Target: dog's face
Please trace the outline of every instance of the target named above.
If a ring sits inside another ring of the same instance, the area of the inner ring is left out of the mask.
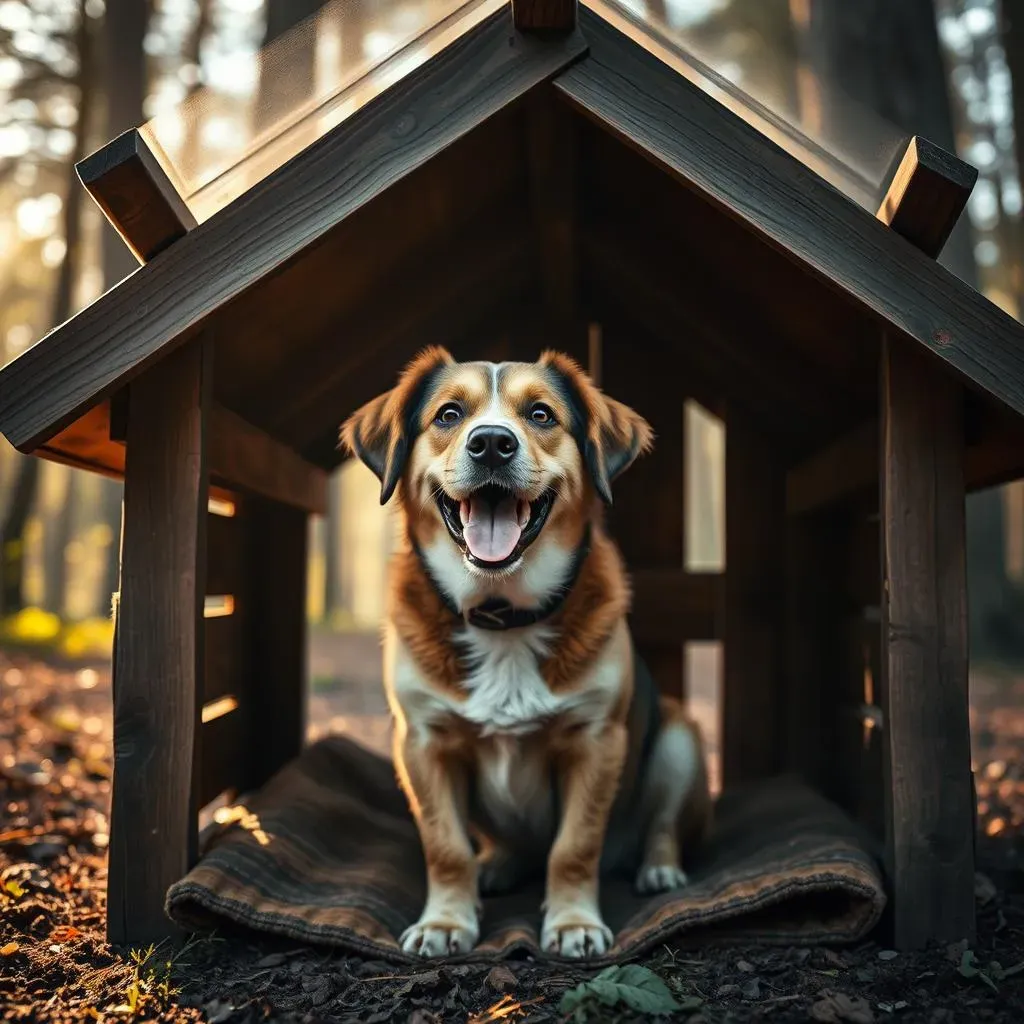
[[[382,483],[381,501],[386,503],[398,486],[414,540],[424,545],[441,533],[461,554],[466,567],[473,573],[506,575],[515,572],[541,535],[580,533],[596,499],[611,502],[610,484],[652,441],[650,426],[631,409],[603,395],[573,361],[556,353],[544,353],[536,363],[456,363],[444,349],[432,348],[420,354],[403,372],[396,387],[358,410],[342,427],[342,442],[371,468]]]

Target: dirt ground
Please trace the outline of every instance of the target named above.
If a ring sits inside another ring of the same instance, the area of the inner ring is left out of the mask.
[[[109,672],[105,666],[57,668],[20,656],[0,656],[0,1021],[35,1021],[349,1021],[364,1024],[488,1024],[495,1021],[650,1020],[626,1007],[596,1003],[573,1019],[564,995],[595,973],[525,961],[489,967],[423,965],[418,971],[237,935],[194,938],[178,949],[118,950],[105,944],[103,930],[111,743]],[[907,1022],[1020,1024],[1024,1013],[1024,680],[987,677],[972,680],[976,708],[972,716],[979,799],[979,937],[972,951],[954,946],[906,956],[869,942],[854,950],[743,948],[657,953],[646,961],[675,999],[671,1020],[715,1023],[733,1021]],[[312,652],[311,734],[346,729],[378,749],[387,749],[387,725],[375,680],[372,641],[364,649],[341,651],[344,680],[333,670],[340,653],[329,644]]]

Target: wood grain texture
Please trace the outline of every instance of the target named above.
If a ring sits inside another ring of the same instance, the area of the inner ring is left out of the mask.
[[[933,259],[938,257],[962,214],[978,176],[978,170],[948,152],[917,136],[911,138],[876,217]]]
[[[548,40],[513,32],[510,12],[505,8],[470,31],[266,179],[20,357],[0,372],[0,429],[19,450],[30,452],[117,386],[184,341],[189,331],[222,305],[301,252],[346,217],[536,85],[555,74],[586,50],[579,33]]]
[[[723,592],[724,620],[722,732],[722,785],[729,785],[762,778],[778,770],[782,757],[784,691],[782,687],[785,565],[784,556],[784,476],[775,452],[758,430],[734,410],[727,407],[725,457],[725,571]]]
[[[577,0],[512,0],[512,8],[515,27],[520,31],[570,31],[575,27],[577,15]]]
[[[683,184],[706,195],[724,213],[742,223],[815,276],[859,304],[896,337],[923,345],[973,386],[989,392],[1016,412],[1024,415],[1024,327],[808,171],[805,167],[589,8],[580,11],[580,24],[589,44],[588,58],[559,75],[553,84],[575,106],[667,170]],[[614,20],[615,14],[595,0],[593,4]]]
[[[209,448],[209,461],[211,476],[228,485],[318,514],[325,513],[327,477],[323,470],[312,465],[290,448],[228,409],[214,405],[211,411],[211,426]]]
[[[886,799],[889,867],[894,894],[895,941],[900,948],[917,948],[932,940],[947,942],[973,939],[975,923],[971,777],[967,679],[968,664],[963,459],[962,389],[902,340],[886,341],[882,372],[882,543],[883,547],[882,660],[885,723]]]
[[[105,146],[77,164],[76,171],[86,189],[140,263],[146,263],[181,238],[197,224],[195,219],[138,130],[133,128],[124,132]]]
[[[202,695],[207,497],[205,454],[209,401],[209,359],[202,341],[187,346],[133,382],[124,495],[121,576],[114,669],[114,765],[108,899],[109,941],[139,946],[165,938],[172,929],[162,909],[167,887],[186,873],[196,855],[196,745]]]
[[[247,550],[249,573],[247,633],[249,657],[249,684],[246,704],[248,737],[258,738],[249,745],[243,786],[256,788],[301,751],[306,735],[306,596],[308,515],[300,509],[255,496],[247,502],[248,534]]]

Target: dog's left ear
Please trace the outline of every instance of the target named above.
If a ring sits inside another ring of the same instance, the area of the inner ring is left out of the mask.
[[[396,386],[368,403],[351,415],[340,428],[340,444],[366,464],[381,481],[381,505],[386,504],[394,492],[403,472],[418,431],[417,420],[427,390],[439,371],[455,361],[445,348],[434,346],[424,350],[411,361],[402,373]]]
[[[559,376],[564,383],[574,414],[573,430],[599,497],[609,506],[612,502],[611,483],[627,469],[638,456],[651,448],[654,436],[652,429],[646,420],[626,405],[603,394],[581,367],[571,358],[563,354],[549,351],[542,354],[540,362]]]

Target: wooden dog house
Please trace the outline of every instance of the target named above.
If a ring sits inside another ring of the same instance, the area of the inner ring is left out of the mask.
[[[1024,328],[934,262],[975,181],[972,169],[917,138],[908,146],[876,213],[829,185],[827,161],[730,104],[660,32],[609,0],[475,0],[455,4],[389,74],[373,72],[346,87],[345,102],[250,174],[250,181],[202,217],[145,131],[125,134],[79,166],[85,185],[144,266],[0,371],[0,429],[19,450],[125,478],[120,594],[115,646],[115,768],[109,883],[109,937],[138,945],[167,932],[163,895],[195,859],[197,809],[224,789],[257,786],[301,748],[304,731],[304,606],[308,516],[323,511],[325,474],[340,463],[336,429],[349,411],[390,385],[398,368],[424,343],[443,342],[459,356],[534,357],[542,345],[562,347],[600,371],[604,386],[652,420],[657,450],[622,479],[610,520],[635,575],[634,633],[663,687],[681,686],[684,642],[724,640],[724,783],[784,770],[798,771],[885,836],[898,944],[971,937],[974,925],[972,795],[968,723],[964,492],[1024,475]],[[697,574],[684,571],[684,402],[692,398],[723,419],[726,432],[726,572]],[[865,677],[874,681],[882,722],[863,743]]]

